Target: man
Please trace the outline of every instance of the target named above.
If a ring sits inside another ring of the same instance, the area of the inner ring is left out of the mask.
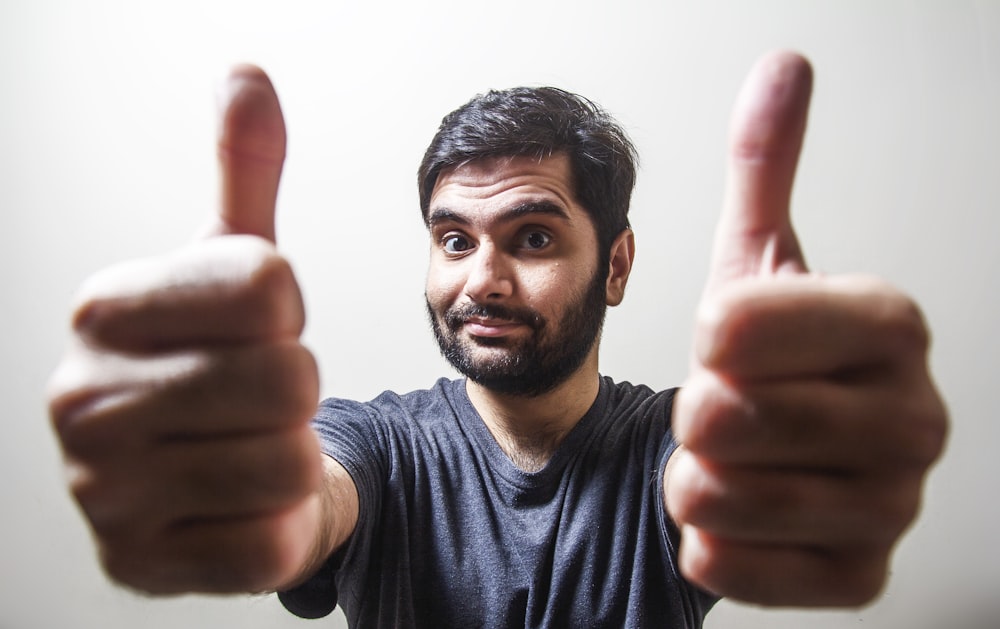
[[[751,72],[734,111],[728,185],[710,273],[698,315],[690,377],[676,396],[598,376],[598,348],[604,308],[622,301],[635,247],[626,215],[634,174],[632,147],[615,123],[589,102],[557,90],[512,90],[475,99],[445,119],[421,166],[421,206],[432,241],[426,295],[433,327],[445,356],[467,377],[406,395],[387,393],[368,403],[329,399],[315,412],[318,376],[310,353],[298,342],[305,314],[294,275],[274,248],[274,206],[286,139],[279,105],[267,78],[254,67],[234,72],[219,145],[223,198],[210,236],[170,256],[113,267],[88,281],[75,314],[76,340],[54,377],[49,407],[73,476],[70,485],[93,529],[104,567],[118,581],[152,593],[281,591],[284,604],[299,615],[319,616],[339,603],[354,626],[697,626],[717,595],[770,605],[857,605],[871,600],[883,586],[892,547],[916,514],[924,475],[941,451],[947,420],[926,367],[927,331],[914,302],[875,278],[809,275],[787,216],[791,185],[805,127],[812,73],[802,57],[780,53],[765,56]]]

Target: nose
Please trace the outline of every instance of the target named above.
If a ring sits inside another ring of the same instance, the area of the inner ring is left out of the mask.
[[[473,301],[483,303],[489,301],[494,301],[508,297],[512,294],[514,285],[513,270],[509,261],[503,253],[490,243],[481,243],[475,252],[467,258],[469,267],[465,285],[465,293]]]

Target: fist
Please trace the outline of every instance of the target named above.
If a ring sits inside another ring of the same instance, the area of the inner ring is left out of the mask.
[[[945,411],[927,370],[928,330],[914,301],[874,277],[809,275],[789,218],[791,186],[804,131],[811,81],[809,65],[797,55],[779,54],[766,57],[751,73],[734,111],[728,187],[708,282],[697,314],[692,369],[675,403],[672,427],[681,446],[670,461],[665,479],[665,506],[681,530],[680,567],[689,580],[719,595],[765,605],[852,606],[869,602],[883,588],[893,547],[918,511],[924,476],[941,451],[946,429]]]
[[[95,275],[83,287],[72,321],[74,335],[68,352],[51,379],[49,401],[51,419],[65,456],[70,489],[93,531],[102,564],[113,580],[152,593],[260,591],[279,588],[298,578],[318,526],[322,465],[318,442],[309,425],[318,398],[318,373],[310,352],[298,341],[305,321],[301,295],[290,266],[272,243],[274,206],[284,151],[284,128],[277,100],[267,78],[258,69],[243,67],[232,74],[219,145],[223,195],[208,238],[165,256],[122,264]]]

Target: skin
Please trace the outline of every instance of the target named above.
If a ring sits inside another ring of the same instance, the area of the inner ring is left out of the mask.
[[[169,255],[124,263],[97,273],[83,285],[73,315],[74,340],[49,383],[49,411],[69,470],[69,487],[91,526],[102,564],[112,580],[151,593],[266,591],[292,584],[316,569],[321,558],[350,534],[358,501],[344,469],[322,456],[310,423],[318,398],[318,372],[312,355],[299,341],[305,318],[300,291],[290,266],[274,247],[274,208],[285,149],[285,129],[278,102],[268,78],[256,67],[236,67],[228,82],[218,146],[221,179],[219,209],[202,231],[205,236]]]
[[[69,470],[69,487],[91,527],[102,564],[114,580],[151,593],[263,591],[288,588],[311,574],[352,533],[358,515],[358,494],[343,467],[322,455],[308,423],[319,396],[316,363],[299,339],[305,316],[295,275],[274,246],[274,204],[284,156],[285,132],[277,97],[263,71],[243,65],[230,78],[219,140],[221,191],[218,211],[197,241],[169,255],[128,263],[100,272],[83,286],[73,317],[74,338],[51,381],[48,407]],[[788,202],[808,107],[812,71],[797,54],[769,54],[752,71],[734,111],[728,183],[710,273],[698,312],[690,374],[675,405],[673,423],[682,446],[665,470],[664,504],[683,532],[679,563],[686,577],[717,594],[768,605],[856,605],[872,599],[883,585],[892,548],[917,512],[924,475],[943,447],[947,417],[927,370],[928,332],[914,302],[880,280],[859,276],[809,275],[788,218]],[[450,209],[475,247],[456,259],[432,247],[426,295],[436,308],[473,299],[530,305],[553,319],[594,269],[596,238],[565,186],[565,164],[557,156],[536,162],[474,163],[441,176],[431,204]],[[471,384],[470,397],[504,450],[527,469],[541,466],[597,395],[597,344],[578,369],[560,386],[538,398],[504,396]],[[503,218],[506,208],[539,195],[565,209],[566,219],[531,217],[531,224],[552,220],[553,250],[542,254],[514,246],[523,232]],[[635,247],[628,230],[616,239],[606,289],[608,305],[621,302]],[[515,340],[527,331],[485,319],[466,326],[461,334]],[[503,343],[475,349],[484,357],[506,351]],[[450,226],[440,220],[432,225],[432,242]]]
[[[586,289],[596,270],[597,236],[588,215],[575,199],[570,186],[569,159],[563,154],[539,160],[525,157],[479,160],[441,174],[432,193],[429,213],[431,249],[426,289],[427,302],[440,321],[446,309],[461,304],[491,304],[533,310],[555,327]],[[594,342],[582,364],[567,380],[545,395],[530,397],[500,394],[470,380],[466,385],[471,400],[504,451],[522,468],[533,471],[541,468],[561,441],[592,404],[598,394],[598,345]],[[458,335],[477,361],[499,360],[512,351],[510,346],[529,341],[534,332],[526,323],[476,317],[465,324]],[[631,230],[624,231],[614,243],[605,288],[607,305],[620,304],[632,262],[634,246]],[[526,213],[516,211],[527,206],[539,208]],[[489,345],[480,344],[476,339],[489,339]]]
[[[917,514],[924,474],[943,449],[947,415],[927,369],[928,332],[916,303],[886,283],[868,276],[825,276],[809,274],[788,215],[792,184],[805,129],[812,81],[811,67],[798,55],[779,53],[764,57],[752,70],[734,107],[730,138],[728,180],[707,283],[697,314],[690,373],[676,401],[672,425],[682,445],[665,472],[666,509],[681,528],[680,568],[690,580],[717,594],[766,605],[851,606],[867,603],[881,591],[887,577],[892,547]]]

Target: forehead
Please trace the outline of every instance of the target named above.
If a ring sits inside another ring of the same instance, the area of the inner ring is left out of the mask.
[[[582,213],[573,193],[569,160],[565,154],[557,154],[541,158],[521,156],[481,158],[444,171],[438,177],[430,198],[430,216],[441,209],[479,214],[488,214],[526,201],[554,203],[566,210],[567,214]]]

